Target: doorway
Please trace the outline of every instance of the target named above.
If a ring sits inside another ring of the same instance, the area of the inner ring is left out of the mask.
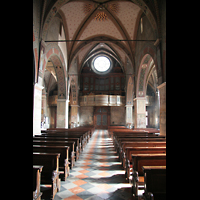
[[[95,128],[100,129],[107,129],[109,124],[110,116],[109,107],[95,107],[94,116],[94,120]]]

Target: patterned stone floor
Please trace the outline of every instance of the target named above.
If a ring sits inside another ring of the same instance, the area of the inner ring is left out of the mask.
[[[133,199],[131,192],[131,186],[125,178],[125,172],[122,168],[117,155],[114,149],[113,143],[108,134],[107,130],[96,130],[93,135],[83,152],[81,154],[79,160],[75,163],[75,167],[70,171],[70,175],[66,181],[61,181],[61,189],[56,195],[54,199],[57,200],[63,199],[66,200],[80,200],[84,199],[89,200],[101,200],[105,199],[110,200],[129,200]]]

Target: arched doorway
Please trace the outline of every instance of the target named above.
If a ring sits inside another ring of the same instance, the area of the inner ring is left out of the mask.
[[[99,107],[95,107],[94,114],[94,124],[96,129],[107,129],[110,124],[109,121],[110,123],[110,107],[101,107],[97,106]]]

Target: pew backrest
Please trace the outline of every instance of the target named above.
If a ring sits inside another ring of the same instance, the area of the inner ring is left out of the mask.
[[[147,199],[151,193],[152,193],[155,200],[158,199],[166,199],[166,166],[143,166],[142,169],[143,169],[144,177],[144,195]]]
[[[140,176],[141,176],[145,175],[143,173],[142,166],[166,166],[166,154],[132,154],[132,160],[133,170],[133,174],[137,171]]]

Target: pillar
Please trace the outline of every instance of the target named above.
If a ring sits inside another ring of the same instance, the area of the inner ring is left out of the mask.
[[[126,125],[128,128],[132,128],[133,124],[132,114],[133,106],[131,105],[127,105],[125,106],[126,108]]]
[[[156,91],[155,102],[155,128],[158,129],[160,128],[160,102],[159,91]]]
[[[41,106],[42,96],[42,92],[43,86],[42,86],[37,83],[34,86],[34,99],[33,116],[33,135],[41,135]]]
[[[77,105],[71,105],[71,116],[70,114],[71,120],[71,128],[76,127],[78,126],[79,118],[79,107],[81,106]]]
[[[146,128],[146,98],[144,97],[138,97],[134,99],[134,128]]]
[[[59,128],[68,128],[68,100],[64,99],[57,99],[57,120],[56,127]]]
[[[163,83],[157,87],[159,89],[160,99],[160,135],[165,135],[166,137],[166,82]]]

